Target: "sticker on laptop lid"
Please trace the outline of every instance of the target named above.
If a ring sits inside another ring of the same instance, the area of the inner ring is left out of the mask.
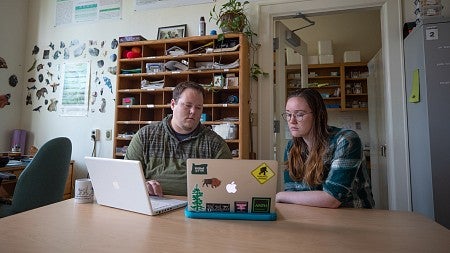
[[[200,211],[204,210],[203,201],[202,196],[203,198],[203,193],[198,186],[198,184],[197,183],[192,191],[192,199],[191,203],[192,205],[190,206],[192,210],[196,211]]]
[[[202,187],[203,187],[207,186],[206,187],[216,188],[221,185],[221,180],[220,180],[217,178],[206,178],[202,180]]]
[[[248,202],[246,201],[235,201],[234,204],[234,209],[236,213],[248,213]]]
[[[261,185],[265,183],[275,175],[275,174],[271,168],[265,163],[263,163],[260,165],[251,172],[251,173]]]
[[[271,200],[270,198],[266,198],[254,197],[252,199],[252,213],[269,213],[270,211]]]
[[[206,203],[206,212],[230,212],[230,204],[224,203]]]
[[[202,174],[206,175],[207,173],[207,164],[194,164],[193,162],[192,167],[191,174]]]

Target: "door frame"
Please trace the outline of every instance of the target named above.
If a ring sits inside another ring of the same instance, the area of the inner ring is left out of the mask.
[[[259,61],[259,65],[266,70],[273,70],[273,55],[274,17],[295,14],[300,11],[304,14],[321,13],[361,9],[375,8],[380,9],[382,46],[386,89],[385,97],[386,105],[387,164],[389,209],[411,211],[411,198],[406,119],[406,96],[404,86],[404,68],[402,26],[402,0],[315,0],[313,1],[302,1],[282,3],[264,3],[258,4],[258,33],[261,46],[258,52],[258,59],[264,59],[264,61]],[[273,71],[268,71],[269,77],[260,79],[257,85],[258,102],[257,107],[259,113],[258,122],[257,141],[258,145],[257,154],[258,159],[272,159],[274,143],[273,126],[274,113],[273,78]]]

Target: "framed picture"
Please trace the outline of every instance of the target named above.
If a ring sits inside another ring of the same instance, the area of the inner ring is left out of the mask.
[[[186,29],[187,25],[185,24],[181,25],[171,26],[166,27],[162,27],[158,28],[158,35],[157,39],[164,39],[177,38],[181,38],[186,36]]]

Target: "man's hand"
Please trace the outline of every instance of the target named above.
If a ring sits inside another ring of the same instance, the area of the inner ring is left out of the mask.
[[[149,194],[155,196],[159,196],[159,197],[163,196],[163,193],[162,188],[159,182],[155,180],[151,180],[146,182],[147,189]]]

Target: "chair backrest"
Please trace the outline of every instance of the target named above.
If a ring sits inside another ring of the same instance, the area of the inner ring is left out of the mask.
[[[46,142],[38,151],[28,166],[23,171],[18,178],[12,199],[11,214],[18,213],[57,202],[62,201],[71,158],[72,146],[70,139],[63,137],[58,137]]]

